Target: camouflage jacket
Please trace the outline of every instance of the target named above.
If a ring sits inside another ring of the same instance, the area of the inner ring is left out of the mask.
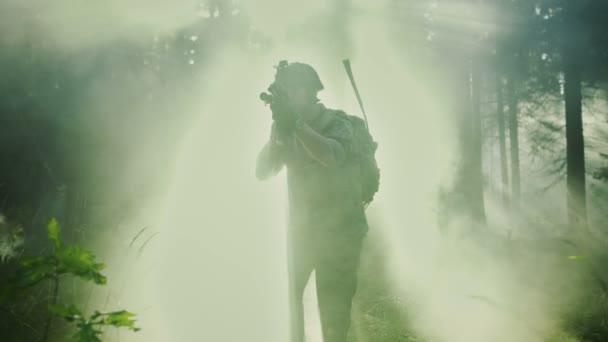
[[[322,229],[326,231],[340,231],[347,230],[354,233],[364,233],[368,230],[364,209],[360,201],[360,195],[352,177],[356,169],[352,156],[356,147],[353,143],[353,128],[351,122],[347,119],[338,115],[339,111],[328,109],[319,103],[322,108],[321,114],[313,121],[308,123],[310,127],[323,136],[332,140],[335,147],[334,151],[339,162],[335,167],[328,167],[313,159],[295,137],[287,141],[280,147],[280,151],[271,162],[279,166],[286,166],[287,170],[288,193],[289,199],[289,219],[290,227],[297,229]]]

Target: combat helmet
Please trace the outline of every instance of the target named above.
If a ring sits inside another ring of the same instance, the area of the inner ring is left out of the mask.
[[[302,86],[308,87],[311,90],[317,92],[323,90],[324,87],[315,69],[308,64],[297,62],[288,63],[286,60],[282,60],[275,68],[276,69],[275,78],[273,85],[281,87]]]

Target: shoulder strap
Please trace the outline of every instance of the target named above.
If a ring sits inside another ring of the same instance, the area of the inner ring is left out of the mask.
[[[336,119],[339,115],[340,111],[327,108],[323,106],[323,112],[318,119],[316,119],[315,123],[315,127],[316,127],[322,132],[326,131]]]

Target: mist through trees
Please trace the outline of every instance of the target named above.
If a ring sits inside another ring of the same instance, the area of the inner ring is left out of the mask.
[[[378,156],[382,173],[379,197],[368,210],[371,229],[361,266],[361,284],[353,311],[352,341],[413,341],[418,338],[442,341],[607,341],[606,291],[608,168],[608,2],[600,0],[392,0],[380,1],[350,0],[314,1],[245,0],[116,2],[88,6],[61,0],[54,4],[8,1],[0,5],[0,162],[0,212],[6,220],[0,224],[1,255],[41,256],[47,243],[43,228],[52,216],[61,222],[67,242],[91,246],[97,255],[108,258],[114,284],[97,299],[88,288],[67,284],[59,297],[91,305],[125,303],[142,314],[142,332],[108,338],[128,341],[223,336],[236,340],[248,334],[267,341],[282,341],[283,327],[274,330],[273,321],[283,318],[282,283],[283,186],[273,182],[269,190],[256,184],[249,169],[256,147],[267,139],[270,115],[256,95],[267,88],[279,59],[312,63],[324,82],[323,103],[359,116],[358,106],[340,62],[349,57],[379,145]],[[1,333],[12,341],[39,339],[46,316],[50,288],[38,288],[29,297],[0,302]],[[9,274],[19,261],[16,257],[1,264],[2,274]],[[209,303],[198,328],[195,317],[203,302]],[[244,329],[224,329],[220,322],[229,319]],[[66,335],[61,327],[49,334],[58,341]],[[154,296],[159,296],[155,309],[144,310]],[[9,243],[23,234],[23,246]],[[156,288],[143,284],[155,278]]]

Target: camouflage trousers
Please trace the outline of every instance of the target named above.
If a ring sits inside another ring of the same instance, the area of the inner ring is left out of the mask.
[[[291,342],[304,342],[304,326],[303,293],[313,270],[315,270],[317,297],[324,342],[345,342],[351,322],[351,315],[352,301],[356,291],[357,283],[357,272],[363,236],[359,234],[340,232],[330,232],[323,230],[289,229],[288,238],[288,259],[290,287]]]

